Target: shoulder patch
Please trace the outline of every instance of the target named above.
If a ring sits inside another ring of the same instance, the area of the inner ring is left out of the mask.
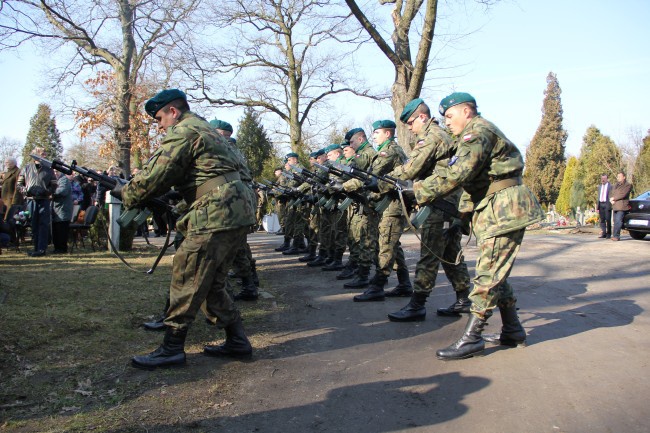
[[[384,157],[388,156],[388,153],[383,151],[381,152],[379,152],[378,155]]]
[[[463,136],[463,141],[468,141],[472,138],[472,134],[465,134],[467,135]]]
[[[416,143],[416,147],[421,147],[425,145],[425,141],[424,140],[420,140]]]
[[[459,158],[455,155],[449,160],[448,165],[448,166],[452,166],[458,159]]]

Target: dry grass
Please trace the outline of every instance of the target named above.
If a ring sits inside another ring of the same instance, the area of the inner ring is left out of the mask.
[[[140,324],[160,315],[168,289],[171,257],[167,254],[153,275],[140,274],[129,270],[108,253],[77,249],[72,255],[52,255],[41,258],[29,258],[24,253],[4,250],[0,260],[0,431],[131,431],[130,417],[134,405],[154,406],[160,408],[172,404],[163,397],[152,397],[145,391],[171,383],[182,382],[198,372],[186,369],[162,370],[153,374],[142,373],[128,366],[131,355],[152,351],[161,342],[161,334],[144,332]],[[282,308],[274,302],[260,302],[241,305],[255,347],[265,346],[264,337],[267,327]],[[206,325],[200,315],[189,334],[187,350],[189,354],[200,352],[203,343],[222,339],[222,332]],[[126,255],[127,261],[139,269],[147,269],[159,251],[154,247],[142,247]]]

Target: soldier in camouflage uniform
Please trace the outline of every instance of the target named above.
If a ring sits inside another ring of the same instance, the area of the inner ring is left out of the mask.
[[[276,235],[285,235],[284,225],[284,221],[287,201],[285,197],[282,197],[276,190],[273,193],[274,198],[272,203],[280,226],[280,228],[276,233]],[[280,183],[280,180],[283,178],[281,174],[283,170],[282,166],[274,169],[275,181],[276,183]]]
[[[345,288],[354,289],[367,287],[369,283],[369,275],[371,267],[377,260],[379,215],[374,209],[371,203],[360,203],[356,202],[351,206],[349,224],[349,236],[350,256],[355,258],[349,261],[355,264],[342,272],[337,278],[342,279],[354,277],[352,281],[344,284]],[[345,137],[354,153],[349,165],[366,170],[370,169],[372,161],[377,153],[368,140],[365,131],[359,127],[347,132]]]
[[[348,232],[347,225],[347,212],[338,211],[338,205],[336,202],[333,209],[327,212],[327,225],[330,230],[326,233],[328,250],[328,260],[321,269],[324,271],[339,271],[343,269],[342,259],[346,249]],[[325,149],[327,153],[328,161],[341,163],[343,160],[343,152],[340,144],[332,144]],[[341,180],[333,176],[332,180]],[[331,190],[332,195],[338,191]]]
[[[241,279],[242,290],[234,296],[234,300],[239,300],[252,301],[258,299],[258,290],[259,280],[256,271],[256,263],[253,257],[250,246],[246,240],[242,246],[237,251],[234,258],[232,274]],[[252,174],[248,165],[248,161],[236,144],[236,140],[232,137],[233,129],[232,125],[227,122],[218,119],[214,119],[209,122],[217,132],[226,138],[231,146],[231,150],[237,155],[240,161],[240,179],[248,185],[252,185]],[[257,194],[254,195],[256,209],[257,207]],[[232,292],[232,290],[229,286],[227,291]],[[228,280],[226,284],[231,284]],[[253,231],[253,226],[250,230]]]
[[[316,253],[318,246],[320,215],[320,208],[313,202],[308,204],[308,212],[309,218],[306,230],[307,244],[307,254],[299,258],[299,262],[310,262],[316,259]],[[314,168],[313,164],[321,157],[321,161],[324,154],[323,149],[310,153],[310,171]],[[314,196],[313,186],[307,182],[306,182],[298,188],[308,197],[313,198]]]
[[[457,139],[458,147],[456,153],[445,170],[437,170],[428,178],[412,185],[418,204],[427,204],[456,190],[460,185],[464,190],[461,211],[473,212],[472,223],[479,251],[473,289],[469,296],[472,303],[470,318],[460,339],[448,347],[437,351],[438,358],[444,360],[468,358],[484,350],[483,330],[494,308],[499,307],[503,324],[502,333],[485,338],[493,342],[511,345],[525,344],[526,334],[519,321],[516,310],[516,299],[507,278],[511,271],[527,226],[545,218],[544,213],[532,192],[522,184],[523,159],[518,149],[495,125],[481,117],[477,112],[475,99],[469,94],[456,92],[441,100],[439,112],[445,117],[446,125]]]
[[[291,242],[293,238],[295,229],[294,222],[295,224],[295,208],[288,205],[292,202],[292,198],[286,194],[278,194],[282,204],[282,220],[281,225],[284,236],[283,244],[274,250],[278,252],[283,252],[291,248]],[[285,156],[284,161],[284,166],[277,179],[276,183],[288,190],[292,188],[290,180],[281,173],[285,172],[291,171],[288,160]]]
[[[288,210],[287,218],[291,221],[291,230],[292,244],[289,248],[282,251],[282,255],[292,255],[306,253],[305,236],[307,228],[309,216],[309,208],[308,204],[294,199],[293,204]],[[297,153],[292,152],[286,155],[287,162],[284,168],[288,174],[297,173],[299,169],[303,168],[299,162]],[[293,190],[300,193],[304,192],[309,186],[308,184],[304,185],[298,180],[289,178],[287,180],[287,186]]]
[[[381,215],[378,230],[379,235],[378,260],[375,273],[368,288],[363,294],[357,295],[353,298],[355,302],[383,301],[385,297],[384,288],[393,266],[397,263],[399,275],[405,276],[408,280],[408,270],[402,248],[399,240],[404,229],[406,222],[399,199],[395,196]],[[397,166],[403,164],[407,159],[403,150],[395,141],[395,132],[396,124],[390,120],[381,120],[373,123],[373,139],[378,146],[377,153],[372,159],[370,164],[372,172],[378,175],[386,175]],[[363,187],[363,182],[357,179],[351,179],[343,184],[343,188],[347,191],[354,191]]]
[[[223,137],[212,128],[209,123],[190,111],[184,92],[170,88],[159,93],[145,104],[145,109],[168,133],[146,167],[125,186],[117,186],[111,193],[121,199],[127,208],[138,206],[174,187],[189,205],[189,210],[177,223],[177,229],[186,237],[174,256],[170,289],[170,304],[165,321],[167,328],[162,345],[152,353],[131,359],[134,366],[148,369],[185,363],[184,345],[188,329],[199,309],[203,308],[208,320],[226,330],[226,342],[220,346],[205,346],[204,353],[213,356],[243,357],[252,355],[252,348],[244,332],[239,311],[225,289],[227,272],[233,260],[232,245],[242,245],[250,226],[254,223],[254,202],[252,189],[240,180],[240,161]]]
[[[306,266],[313,267],[321,267],[326,264],[329,258],[328,254],[330,253],[330,242],[333,219],[332,215],[335,210],[329,210],[324,207],[319,205],[319,214],[318,239],[319,245],[318,254],[314,260],[308,262]],[[317,162],[321,165],[328,165],[328,147],[327,147],[318,151],[323,153],[317,156]],[[327,172],[320,168],[315,171],[323,184],[327,183],[329,176]]]
[[[461,222],[456,218],[458,203],[462,191],[458,187],[456,191],[430,205],[431,212],[421,227],[421,239],[420,258],[416,266],[414,287],[409,304],[397,312],[387,314],[391,321],[415,321],[424,320],[426,315],[425,303],[435,284],[439,267],[441,263],[447,277],[456,291],[457,302],[448,308],[438,309],[438,315],[452,315],[457,316],[461,313],[469,313],[470,302],[468,298],[470,285],[470,277],[462,255],[460,257],[462,232],[456,228],[461,227]],[[397,167],[390,175],[401,180],[421,180],[430,175],[435,167],[439,169],[445,169],[456,150],[456,144],[431,116],[429,107],[419,97],[406,105],[399,119],[416,135],[415,145],[406,164]],[[379,187],[385,192],[394,188],[385,182],[380,182]]]

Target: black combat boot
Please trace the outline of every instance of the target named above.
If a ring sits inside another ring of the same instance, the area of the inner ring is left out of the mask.
[[[334,259],[329,265],[327,264],[321,268],[324,271],[338,271],[343,270],[344,266],[342,262],[343,252],[336,252]]]
[[[312,261],[307,263],[307,266],[312,267],[321,267],[326,264],[327,259],[328,261],[328,256],[326,250],[321,248],[320,250],[319,248],[318,256]]]
[[[252,301],[257,300],[259,296],[258,291],[258,287],[255,285],[251,276],[247,276],[242,278],[242,290],[232,298],[236,301],[239,300],[248,301]]]
[[[294,238],[291,244],[290,248],[286,249],[281,253],[284,255],[294,255],[299,254],[303,252],[301,248],[305,246],[302,240],[302,237],[296,238]]]
[[[384,287],[387,281],[387,276],[380,274],[376,273],[370,282],[368,289],[361,294],[353,297],[354,302],[365,302],[380,301],[384,301],[385,298]]]
[[[398,281],[398,285],[390,291],[386,292],[385,297],[410,297],[413,293],[413,288],[409,276],[408,268],[401,268],[396,271]]]
[[[308,249],[308,250],[307,254],[299,258],[300,263],[301,262],[310,262],[316,259],[317,258],[316,253],[317,246],[315,245],[310,245]]]
[[[251,263],[251,275],[253,283],[256,287],[259,287],[259,278],[256,269],[256,264],[255,260],[252,260]]]
[[[485,346],[484,341],[481,335],[487,322],[488,314],[485,318],[481,318],[471,313],[465,328],[464,332],[460,339],[451,345],[436,352],[437,358],[443,360],[453,360],[469,358],[483,351]]]
[[[437,309],[437,314],[443,316],[449,316],[458,317],[462,313],[470,313],[471,302],[468,297],[469,295],[469,289],[467,289],[459,292],[455,292],[457,299],[455,303],[446,308],[441,308]]]
[[[423,293],[413,292],[410,302],[400,310],[396,312],[387,314],[390,321],[401,322],[424,321],[426,316],[426,310],[425,305],[428,295],[429,294]]]
[[[181,329],[175,329],[167,326],[163,342],[159,348],[147,355],[134,356],[132,359],[132,365],[135,367],[150,370],[160,367],[176,366],[185,364],[186,360],[186,356],[184,350],[184,344],[187,334],[187,328]]]
[[[169,309],[170,303],[170,299],[169,296],[166,300],[165,307],[162,314],[159,319],[155,321],[147,322],[143,323],[144,330],[155,331],[161,331],[165,330],[164,320],[165,320],[167,310]]]
[[[364,288],[369,286],[369,275],[370,269],[364,266],[363,267],[359,267],[355,278],[351,281],[344,284],[344,288],[349,289],[359,289]]]
[[[275,251],[280,252],[282,252],[290,248],[290,242],[291,238],[286,236],[285,235],[283,244],[275,249]]]
[[[526,345],[526,333],[519,320],[515,303],[511,306],[499,306],[499,309],[502,321],[502,328],[500,333],[490,334],[485,334],[483,337],[484,341],[492,344],[509,346],[514,347]]]
[[[337,280],[343,280],[353,278],[356,276],[358,268],[357,263],[351,259],[349,259],[348,262],[343,269],[341,273],[339,273],[336,277]]]
[[[244,330],[241,318],[233,323],[225,327],[226,339],[224,343],[220,345],[209,346],[205,346],[203,352],[205,355],[219,357],[244,358],[250,358],[252,354],[252,348],[250,343],[244,332]]]

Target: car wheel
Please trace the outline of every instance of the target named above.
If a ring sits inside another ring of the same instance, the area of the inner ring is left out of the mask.
[[[629,231],[630,236],[634,239],[637,240],[641,240],[645,238],[646,234],[647,233],[644,233],[636,231]]]

